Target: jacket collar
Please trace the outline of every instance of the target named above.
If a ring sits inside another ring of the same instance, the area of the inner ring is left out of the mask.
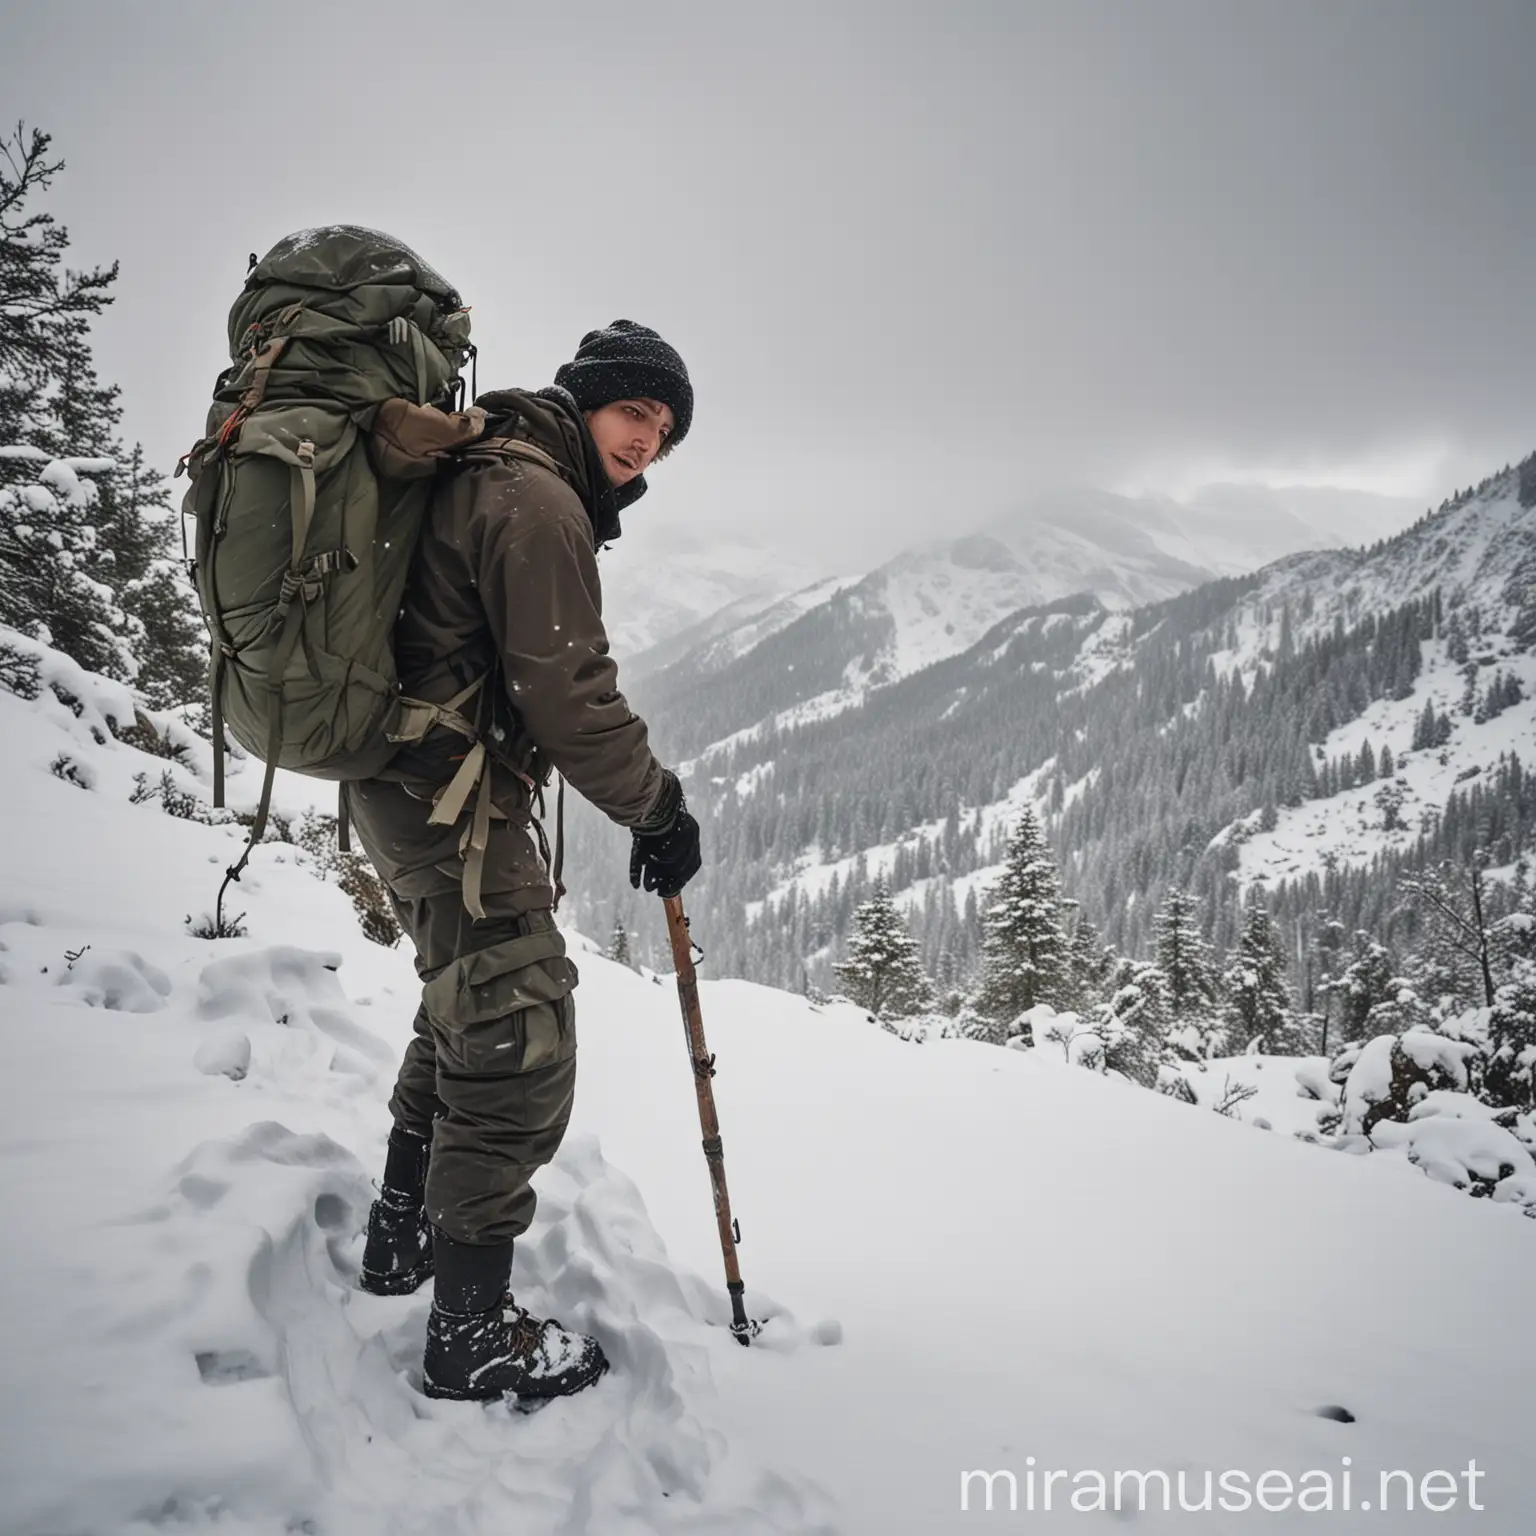
[[[520,438],[542,449],[552,457],[582,501],[592,526],[595,547],[613,542],[622,535],[620,513],[640,498],[648,488],[643,475],[616,489],[608,479],[586,421],[570,392],[560,386],[552,386],[537,391],[501,390],[479,396],[475,403],[487,410],[487,435]]]

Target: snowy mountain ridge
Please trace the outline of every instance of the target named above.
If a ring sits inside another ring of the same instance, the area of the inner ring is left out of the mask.
[[[1299,881],[1404,855],[1444,830],[1447,798],[1498,783],[1500,752],[1531,757],[1536,619],[1530,462],[1369,548],[1290,553],[1254,574],[1224,577],[1146,607],[1112,610],[1086,594],[1024,610],[995,623],[971,648],[879,688],[848,688],[848,657],[876,658],[894,631],[857,619],[858,587],[805,614],[723,670],[703,677],[667,668],[635,694],[664,749],[688,767],[690,800],[704,808],[711,858],[704,879],[725,916],[727,964],[791,986],[809,956],[822,967],[837,953],[852,909],[877,870],[887,874],[934,960],[938,946],[971,943],[957,928],[1000,856],[999,834],[1026,783],[1065,860],[1065,879],[1113,940],[1135,950],[1163,883],[1177,876],[1213,892],[1228,878]],[[1388,745],[1401,799],[1388,827],[1374,770]],[[618,866],[604,830],[578,826],[579,857]],[[1440,740],[1432,752],[1412,746],[1427,704]],[[1372,741],[1371,771],[1355,773],[1366,738]],[[1205,788],[1192,800],[1179,787],[1192,773]],[[1230,938],[1225,905],[1212,941]],[[1139,823],[1129,808],[1151,795]]]
[[[1355,493],[1289,492],[1253,487],[1212,487],[1183,502],[1160,496],[1131,497],[1076,487],[1042,494],[972,533],[928,541],[902,552],[860,580],[832,584],[818,601],[775,610],[769,624],[731,622],[739,607],[703,625],[691,651],[679,636],[644,660],[635,675],[641,700],[664,712],[671,701],[692,698],[701,682],[735,703],[726,737],[752,726],[782,728],[814,701],[813,718],[859,706],[868,693],[969,649],[1008,616],[1086,592],[1116,611],[1158,602],[1219,576],[1241,574],[1303,549],[1331,547],[1402,525],[1409,513],[1405,503]],[[686,744],[691,759],[712,747],[690,732]],[[815,666],[804,666],[796,652],[815,652]],[[746,714],[760,702],[763,712],[753,720]]]

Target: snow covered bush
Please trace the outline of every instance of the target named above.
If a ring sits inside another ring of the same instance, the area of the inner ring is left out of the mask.
[[[1143,1087],[1156,1087],[1169,1024],[1170,1004],[1168,981],[1158,966],[1147,962],[1123,958],[1116,964],[1110,998],[1089,1013],[1090,1026],[1102,1042],[1105,1069],[1120,1073]]]
[[[1440,1094],[1434,1104],[1420,1104],[1407,1123],[1387,1122],[1379,1127],[1375,1140],[1380,1148],[1403,1151],[1409,1162],[1437,1182],[1442,1182],[1476,1197],[1517,1204],[1536,1218],[1536,1160],[1514,1135],[1487,1115],[1487,1107],[1468,1095]]]
[[[1059,1012],[1048,1004],[1038,1004],[1019,1018],[1008,1044],[1017,1049],[1034,1049],[1053,1059],[1092,1071],[1104,1072],[1108,1069],[1105,1043],[1094,1021],[1071,1011]]]
[[[1382,1121],[1407,1121],[1414,1106],[1433,1093],[1447,1090],[1461,1092],[1468,1088],[1472,1066],[1479,1054],[1476,1044],[1453,1039],[1426,1028],[1415,1028],[1400,1036],[1380,1035],[1361,1045],[1342,1088],[1340,1130],[1343,1135],[1370,1137]]]
[[[980,1013],[974,1007],[967,1004],[963,1006],[950,1022],[950,1032],[954,1037],[1001,1046],[1009,1043],[1008,1025]]]
[[[1198,1105],[1198,1098],[1184,1071],[1172,1064],[1164,1063],[1159,1069],[1156,1090],[1161,1094],[1191,1105]]]

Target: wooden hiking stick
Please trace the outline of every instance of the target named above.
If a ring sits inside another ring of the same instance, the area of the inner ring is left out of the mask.
[[[732,1310],[731,1331],[741,1345],[748,1345],[758,1326],[747,1317],[737,1255],[740,1229],[731,1214],[724,1167],[722,1139],[711,1085],[715,1058],[707,1052],[692,952],[694,948],[680,894],[663,898],[684,1024],[695,1081],[705,1157],[708,1164]]]

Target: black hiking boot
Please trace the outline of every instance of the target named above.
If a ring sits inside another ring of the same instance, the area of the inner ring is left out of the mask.
[[[424,1362],[424,1391],[428,1397],[464,1400],[492,1400],[509,1395],[523,1400],[571,1395],[596,1382],[609,1365],[595,1339],[565,1330],[556,1320],[541,1321],[515,1305],[506,1287],[511,1265],[512,1243],[484,1246],[461,1243],[434,1233],[437,1270],[436,1293],[428,1322]]]
[[[385,1173],[379,1197],[370,1208],[359,1286],[374,1295],[392,1296],[412,1293],[434,1274],[431,1228],[425,1213],[425,1183],[430,1153],[430,1141],[396,1126],[390,1133]]]

